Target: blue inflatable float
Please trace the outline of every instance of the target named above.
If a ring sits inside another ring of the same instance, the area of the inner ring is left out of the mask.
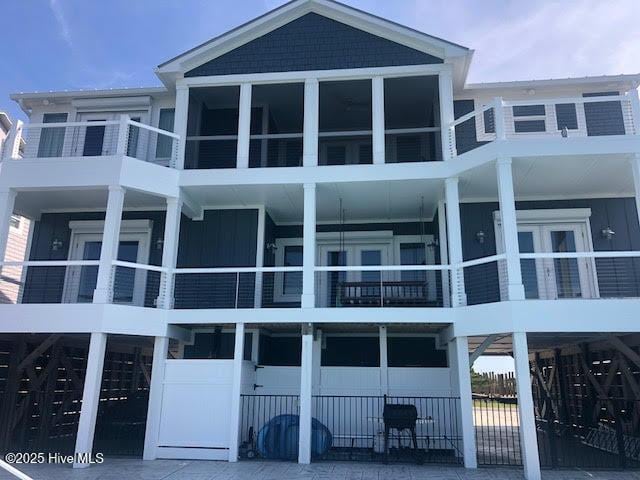
[[[299,416],[295,415],[286,414],[274,417],[267,422],[258,433],[256,445],[257,450],[260,456],[267,459],[294,460],[298,457],[299,433]],[[317,457],[326,454],[331,447],[332,443],[332,435],[328,428],[316,419],[312,418],[312,456]]]

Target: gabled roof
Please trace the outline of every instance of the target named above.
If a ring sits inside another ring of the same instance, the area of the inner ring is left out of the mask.
[[[465,47],[424,33],[331,0],[293,0],[249,22],[235,28],[159,65],[155,72],[168,87],[172,85],[186,72],[268,33],[288,23],[309,13],[315,13],[358,29],[442,59],[454,64],[454,73],[458,84],[464,82],[473,51]]]

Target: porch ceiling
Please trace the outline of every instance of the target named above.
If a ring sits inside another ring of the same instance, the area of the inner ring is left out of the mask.
[[[536,332],[527,334],[528,345],[530,353],[586,343],[588,343],[606,339],[610,334],[583,332],[557,333]],[[511,336],[507,334],[493,343],[485,350],[484,355],[511,355],[512,351],[512,343]],[[476,336],[474,337],[468,337],[469,345],[469,351],[472,352],[485,340],[486,336]]]
[[[607,155],[606,157],[593,155],[575,156],[522,157],[513,160],[514,191],[518,199],[567,198],[621,196],[633,195],[634,190],[632,173],[630,164],[626,155]],[[476,199],[483,200],[497,199],[497,185],[495,163],[490,163],[468,171],[461,175],[460,191],[462,199],[468,201]]]

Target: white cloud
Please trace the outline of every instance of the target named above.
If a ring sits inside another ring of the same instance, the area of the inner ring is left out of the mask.
[[[70,31],[69,25],[67,21],[61,6],[57,0],[49,0],[49,4],[51,9],[53,13],[59,28],[60,34],[69,47],[73,47],[73,44]]]

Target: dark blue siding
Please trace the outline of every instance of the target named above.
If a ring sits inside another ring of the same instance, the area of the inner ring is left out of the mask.
[[[590,219],[592,240],[595,251],[627,251],[640,249],[640,229],[636,212],[634,198],[619,198],[617,199],[594,199],[516,202],[517,210],[571,208],[591,208],[592,213]],[[496,248],[493,213],[500,208],[497,203],[461,204],[462,241],[464,260],[470,260],[496,254]],[[466,269],[465,278],[468,304],[484,303],[500,299],[497,267],[494,263]],[[635,289],[640,295],[640,260],[616,259],[613,263],[616,276],[624,280],[626,294],[629,295],[629,288]],[[609,277],[604,288],[599,289],[601,296],[618,296],[622,290],[616,289]],[[617,234],[611,240],[604,239],[600,231],[609,225]],[[476,233],[481,230],[485,232],[485,242],[481,245],[476,239]],[[612,259],[603,259],[600,263],[607,262],[607,270],[611,271]]]
[[[309,13],[281,27],[245,44],[186,73],[185,77],[294,71],[342,69],[443,63],[441,59],[374,35],[314,13]]]
[[[473,118],[461,123],[455,128],[456,144],[457,153],[461,154],[474,149],[489,142],[479,142],[477,139],[475,120]],[[474,100],[454,100],[454,117],[457,119],[474,110]]]

